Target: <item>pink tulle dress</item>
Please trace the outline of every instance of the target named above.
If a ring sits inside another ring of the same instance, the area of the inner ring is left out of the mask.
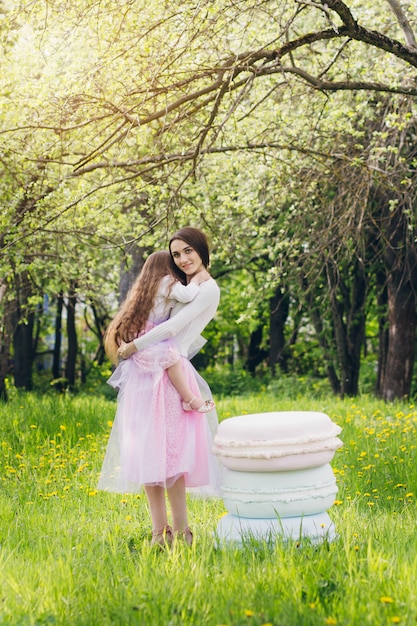
[[[211,394],[207,384],[198,374],[188,359],[180,355],[173,339],[168,339],[146,347],[118,365],[108,382],[112,386],[118,390],[117,409],[106,452],[98,485],[99,489],[121,493],[138,493],[144,485],[171,487],[180,476],[184,476],[186,487],[206,495],[215,495],[218,491],[218,471],[217,458],[212,454],[213,436],[209,423],[210,415],[191,411],[184,411],[181,398],[167,376],[167,368],[180,359],[185,376],[193,394],[209,398]],[[155,316],[146,329],[147,333],[157,322]]]

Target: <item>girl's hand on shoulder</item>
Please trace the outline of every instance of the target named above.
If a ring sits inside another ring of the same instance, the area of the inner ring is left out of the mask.
[[[208,271],[207,270],[203,270],[195,275],[196,276],[193,276],[190,282],[193,282],[199,285],[203,282],[204,282],[210,279],[211,277]]]

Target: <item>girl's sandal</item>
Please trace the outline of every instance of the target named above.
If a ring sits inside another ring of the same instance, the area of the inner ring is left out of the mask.
[[[154,530],[152,533],[152,537],[151,546],[157,546],[162,549],[167,546],[171,546],[174,537],[173,532],[170,526],[166,524],[162,529],[158,530]]]
[[[182,404],[184,411],[190,411],[202,413],[206,413],[209,412],[214,409],[215,405],[214,401],[212,400],[205,400],[201,407],[197,408],[193,408],[192,405],[193,401],[197,399],[197,397],[193,396],[189,402],[187,402],[183,401]]]

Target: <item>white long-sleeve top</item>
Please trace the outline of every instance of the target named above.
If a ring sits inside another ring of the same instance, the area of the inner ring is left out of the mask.
[[[158,323],[167,319],[170,315],[171,311],[177,302],[183,303],[187,303],[193,300],[199,292],[199,286],[195,283],[190,283],[184,286],[178,279],[173,283],[173,277],[168,275],[161,279],[158,291],[156,295],[153,307],[149,315],[149,321]]]
[[[201,337],[201,333],[214,316],[217,310],[220,299],[220,290],[214,279],[210,279],[198,285],[198,292],[194,299],[186,304],[178,302],[173,307],[170,319],[160,324],[134,341],[137,350],[141,350],[152,344],[174,337],[179,353],[191,359],[206,341]]]

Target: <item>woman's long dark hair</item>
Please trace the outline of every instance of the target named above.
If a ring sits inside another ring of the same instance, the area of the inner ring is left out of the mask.
[[[186,283],[186,274],[177,267],[172,256],[171,245],[174,240],[180,240],[191,246],[199,255],[205,268],[207,269],[209,265],[209,247],[206,235],[199,229],[192,227],[184,227],[173,234],[169,242],[169,248],[171,256],[172,268],[174,272],[185,285]]]

